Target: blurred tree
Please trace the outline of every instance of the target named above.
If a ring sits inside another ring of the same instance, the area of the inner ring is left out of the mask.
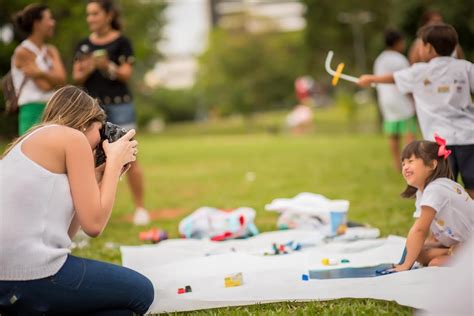
[[[331,79],[324,71],[324,60],[328,51],[332,49],[335,53],[335,62],[343,61],[346,65],[347,72],[356,75],[372,70],[372,62],[383,44],[382,35],[384,28],[392,22],[386,4],[382,5],[379,0],[361,0],[356,2],[348,0],[333,1],[329,0],[303,0],[307,7],[305,16],[306,22],[305,41],[309,56],[308,65],[312,73],[322,75],[327,78],[328,83]],[[365,60],[360,61],[356,60],[358,46],[365,51]]]
[[[445,22],[454,26],[458,33],[460,44],[464,51],[466,59],[472,62],[474,61],[474,41],[471,40],[474,38],[474,2],[471,0],[445,1],[441,0],[427,0],[423,1],[415,0],[392,1],[397,4],[394,5],[392,14],[396,24],[407,36],[410,41],[415,38],[417,29],[420,25],[420,19],[423,13],[429,10],[435,10],[441,13]]]
[[[156,45],[161,36],[160,30],[164,24],[164,19],[162,13],[165,7],[165,1],[129,0],[116,1],[121,10],[124,32],[132,41],[137,61],[134,73],[134,78],[139,80],[132,80],[135,86],[141,87],[144,72],[154,64],[159,56]],[[55,35],[52,42],[59,50],[69,74],[71,73],[74,49],[78,41],[89,34],[86,22],[86,15],[85,10],[87,1],[54,0],[47,2],[57,22]],[[0,0],[0,75],[3,76],[10,68],[10,58],[14,49],[21,40],[18,33],[10,42],[7,37],[9,31],[13,30],[12,21],[13,14],[33,2],[26,0],[18,0],[14,1]],[[0,114],[0,135],[14,132],[15,117],[5,117]],[[3,109],[3,98],[0,98],[0,113]]]
[[[249,30],[246,16],[242,15],[236,27],[226,29],[218,28],[214,29],[211,34],[207,51],[200,57],[200,66],[197,79],[197,88],[204,97],[203,102],[210,108],[219,108],[220,113],[225,114],[236,112],[246,114],[277,107],[293,105],[296,101],[294,95],[294,81],[296,77],[305,74],[301,32],[279,33],[271,24],[257,32]]]
[[[445,22],[453,25],[459,33],[460,44],[464,50],[467,60],[474,61],[474,42],[470,39],[474,38],[474,2],[470,0],[449,1],[439,0],[389,0],[382,3],[377,0],[360,0],[356,2],[348,0],[301,0],[307,7],[305,15],[306,22],[305,41],[308,59],[307,66],[313,76],[322,78],[327,84],[332,78],[324,71],[324,61],[329,50],[334,50],[335,54],[333,66],[342,61],[346,64],[344,72],[357,76],[365,72],[372,72],[372,66],[376,57],[384,48],[383,34],[386,29],[395,28],[405,33],[407,40],[407,49],[415,37],[422,14],[428,10],[437,10],[443,15]],[[354,91],[358,88],[352,83],[340,82],[349,91]],[[381,123],[381,117],[379,112],[379,120]],[[360,50],[366,53],[361,54]]]

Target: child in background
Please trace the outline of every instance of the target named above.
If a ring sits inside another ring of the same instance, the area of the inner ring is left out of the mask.
[[[474,90],[474,65],[468,61],[456,59],[450,56],[458,42],[458,37],[454,28],[446,24],[437,24],[424,27],[419,31],[419,35],[423,42],[422,52],[423,58],[426,62],[417,63],[406,69],[400,70],[394,73],[379,76],[369,75],[364,75],[359,78],[359,85],[365,87],[373,83],[396,83],[397,88],[403,93],[412,93],[415,101],[416,112],[424,139],[430,139],[436,131],[445,136],[452,154],[449,161],[454,175],[455,180],[459,172],[469,196],[474,197],[474,108],[472,104],[471,94]]]
[[[435,10],[429,10],[422,15],[419,23],[420,27],[437,24],[444,23],[441,13]],[[410,64],[412,64],[423,61],[421,54],[423,42],[417,34],[417,37],[412,44],[409,50],[408,57]],[[458,44],[455,49],[452,53],[451,56],[455,58],[464,59],[464,53],[460,45]]]
[[[293,134],[304,134],[311,131],[313,127],[313,113],[312,108],[315,104],[315,85],[314,81],[311,77],[307,76],[296,78],[295,83],[295,90],[297,98],[299,102],[287,116],[286,119],[286,126],[290,129]]]
[[[394,84],[383,84],[377,86],[378,103],[381,110],[384,121],[384,131],[388,136],[394,166],[396,170],[401,171],[399,160],[400,154],[400,139],[403,134],[406,144],[410,143],[415,139],[416,127],[415,109],[412,99],[407,95],[400,92]],[[405,49],[405,42],[402,34],[396,31],[390,30],[384,33],[386,49],[376,58],[374,65],[374,75],[381,75],[390,74],[409,67],[409,63],[406,57],[402,54]]]
[[[395,271],[409,270],[416,261],[424,265],[435,266],[445,265],[452,254],[454,249],[471,237],[474,220],[474,202],[460,185],[452,180],[452,173],[447,158],[452,152],[446,148],[444,139],[435,136],[436,142],[426,141],[415,141],[406,146],[402,153],[402,173],[407,183],[407,187],[401,195],[406,198],[416,197],[416,210],[414,214],[416,220],[408,234],[406,244],[406,257],[403,263],[395,266]],[[432,234],[427,238],[430,229]]]

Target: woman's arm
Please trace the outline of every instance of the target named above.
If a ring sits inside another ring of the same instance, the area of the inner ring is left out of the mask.
[[[130,63],[125,63],[119,66],[111,66],[108,71],[114,72],[113,68],[117,68],[115,70],[115,75],[117,79],[125,83],[127,83],[130,79],[133,71],[133,67]]]
[[[104,143],[104,151],[106,152],[107,160],[101,183],[98,185],[95,174],[93,153],[85,135],[78,131],[69,131],[68,139],[64,145],[65,147],[66,167],[74,205],[78,221],[86,234],[93,237],[100,235],[109,220],[114,203],[118,180],[123,166],[127,163],[135,160],[134,152],[137,144],[136,140],[130,141],[136,132],[132,129],[123,137],[110,145],[106,140]]]
[[[68,234],[71,240],[73,239],[79,230],[80,228],[80,224],[76,214],[75,214],[71,222],[68,232]]]
[[[133,66],[129,63],[125,63],[118,65],[113,62],[109,60],[107,56],[102,56],[95,60],[95,67],[101,70],[108,75],[109,79],[114,80],[119,80],[125,83],[127,83],[131,77],[133,70]]]
[[[430,226],[435,216],[436,212],[433,208],[426,206],[421,206],[421,215],[415,222],[408,234],[406,244],[407,255],[403,263],[395,267],[395,271],[400,271],[409,270],[413,265],[417,259],[421,252],[425,241],[428,234],[430,230]]]
[[[58,52],[55,48],[51,50],[48,46],[48,52],[51,57],[53,62],[52,69],[47,72],[42,71],[36,64],[36,55],[25,48],[18,49],[14,57],[15,66],[24,72],[27,77],[31,78],[40,89],[44,91],[49,91],[60,85],[64,84],[66,80],[66,73]]]
[[[36,59],[36,55],[25,48],[21,47],[14,53],[14,63],[17,68],[24,72],[25,76],[30,79],[34,81],[34,82],[41,90],[46,91],[50,91],[52,88],[50,84],[46,80],[39,78],[41,71],[37,65],[35,59]]]
[[[66,84],[66,72],[59,53],[55,46],[49,45],[48,48],[48,53],[51,58],[53,63],[52,68],[49,72],[41,72],[38,78],[44,79],[51,84],[52,88]]]

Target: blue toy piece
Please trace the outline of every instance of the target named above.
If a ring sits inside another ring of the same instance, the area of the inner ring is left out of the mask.
[[[351,267],[339,269],[332,269],[310,270],[309,275],[310,279],[326,279],[349,278],[357,278],[372,277],[388,275],[397,272],[393,270],[394,266],[393,264],[378,264],[380,265],[365,267]],[[405,247],[400,260],[398,264],[402,264],[405,262],[407,251]],[[410,267],[411,270],[414,267]]]
[[[391,274],[396,272],[393,268],[393,266],[390,268],[380,270],[376,270],[375,272],[376,276],[381,276]]]
[[[381,275],[376,272],[386,270],[393,268],[393,264],[381,264],[376,266],[362,267],[353,267],[337,269],[330,269],[310,270],[309,275],[310,279],[327,279],[350,278],[356,278],[375,277]]]
[[[302,281],[309,281],[309,275],[305,274],[302,274]]]
[[[386,275],[391,274],[397,272],[393,270],[393,268],[394,267],[382,270],[380,270],[376,271],[376,274],[379,275]],[[402,256],[398,264],[399,265],[403,264],[405,261],[407,253],[407,251],[406,246],[403,251]],[[413,264],[410,268],[410,271],[413,267]]]

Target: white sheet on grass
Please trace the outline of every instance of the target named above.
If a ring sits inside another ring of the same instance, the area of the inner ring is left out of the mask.
[[[325,268],[321,263],[321,259],[327,257],[333,259],[349,259],[351,263],[337,266],[339,267],[375,265],[382,263],[398,262],[403,250],[405,239],[401,237],[391,236],[386,239],[363,240],[351,242],[336,242],[324,244],[320,233],[293,230],[266,233],[244,240],[235,240],[219,243],[206,240],[190,240],[180,239],[168,240],[155,245],[121,247],[123,265],[144,274],[153,282],[155,289],[155,299],[149,311],[153,313],[183,311],[221,307],[285,301],[328,300],[342,298],[369,298],[395,301],[402,305],[423,309],[429,309],[433,296],[419,295],[449,282],[453,268],[426,268],[379,277],[369,278],[301,281],[301,275],[310,269]],[[271,247],[272,242],[285,243],[291,240],[314,246],[286,255],[264,256],[260,255]],[[242,271],[244,284],[240,287],[224,288],[224,276]],[[192,293],[177,294],[177,289],[188,285],[192,286]],[[469,272],[472,280],[472,268]]]

